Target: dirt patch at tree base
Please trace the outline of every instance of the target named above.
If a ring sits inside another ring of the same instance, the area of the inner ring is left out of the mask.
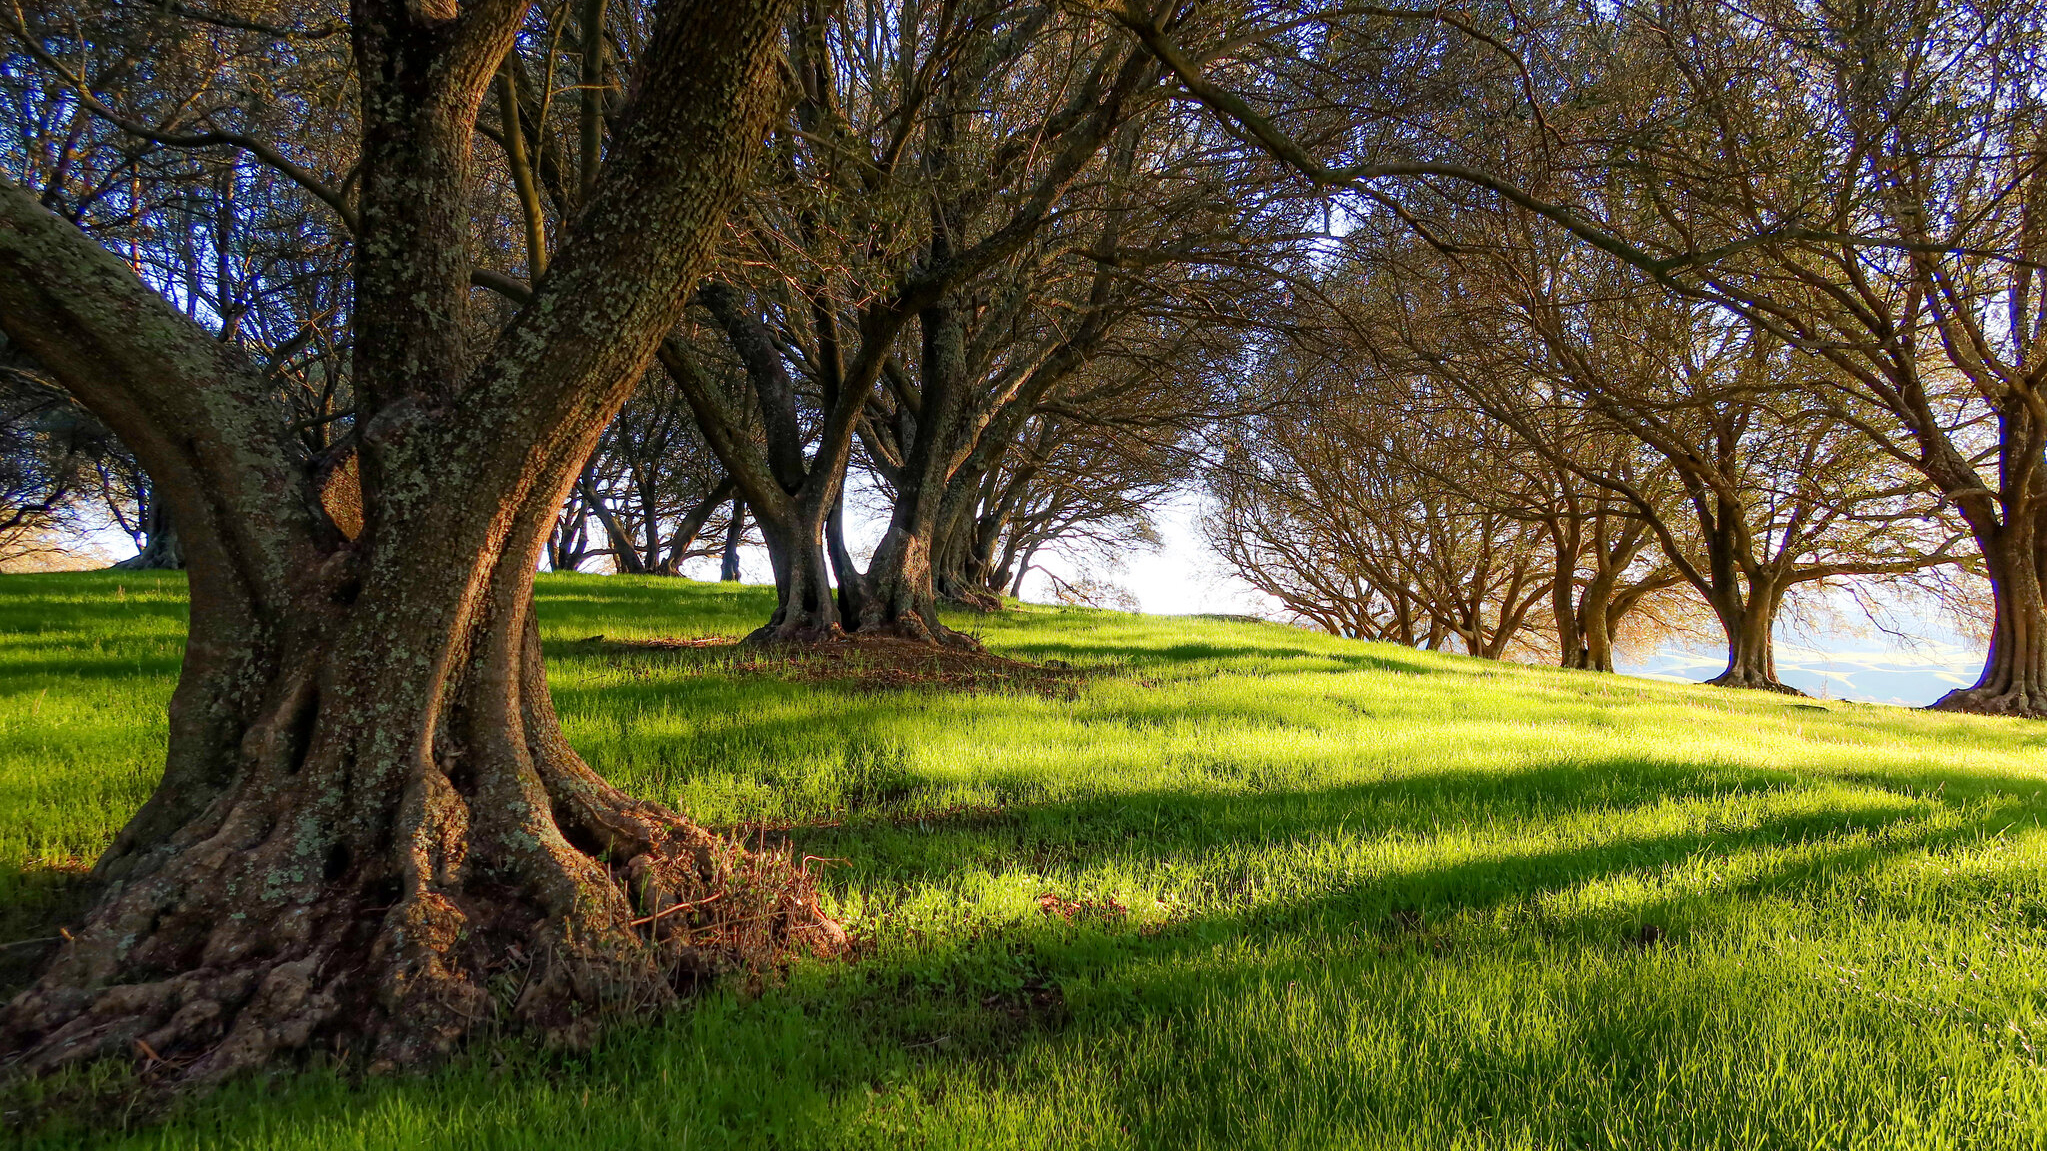
[[[870,691],[930,688],[957,691],[1028,691],[1056,698],[1073,699],[1085,675],[1062,661],[1028,662],[981,651],[944,647],[892,637],[848,636],[810,644],[748,645],[733,637],[658,638],[639,640],[613,640],[599,634],[577,642],[576,649],[625,656],[663,653],[699,669],[738,675],[761,675]]]

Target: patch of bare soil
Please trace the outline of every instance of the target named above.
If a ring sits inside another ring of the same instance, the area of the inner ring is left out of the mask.
[[[661,638],[641,640],[611,640],[599,634],[580,641],[579,648],[618,655],[667,653],[706,670],[743,675],[763,675],[869,691],[932,689],[960,691],[1029,691],[1055,698],[1073,699],[1084,675],[1062,661],[1028,662],[981,651],[959,650],[890,637],[846,637],[815,644],[746,645],[731,637]]]

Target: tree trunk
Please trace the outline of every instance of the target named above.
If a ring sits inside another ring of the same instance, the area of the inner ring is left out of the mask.
[[[373,1069],[432,1060],[495,1020],[578,1041],[604,1020],[669,1001],[693,979],[785,943],[836,943],[796,870],[745,854],[660,806],[626,797],[592,773],[564,742],[546,689],[530,598],[535,568],[552,522],[603,430],[676,322],[756,159],[776,98],[775,43],[790,5],[667,4],[655,24],[613,159],[531,300],[479,357],[469,326],[468,149],[476,107],[524,18],[524,5],[407,6],[357,0],[354,33],[364,122],[356,287],[359,503],[346,507],[282,439],[270,382],[239,347],[199,330],[111,255],[0,176],[0,322],[138,454],[177,522],[190,565],[191,621],[161,783],[95,868],[103,894],[33,984],[0,1012],[0,1058],[38,1072],[102,1054],[131,1053],[179,1079],[209,1080],[311,1046],[359,1056]]]
[[[150,504],[145,517],[145,543],[137,555],[113,564],[113,568],[123,570],[182,570],[186,565],[183,546],[180,542],[176,527],[160,499],[152,491]]]
[[[938,618],[933,553],[951,471],[953,446],[962,439],[955,424],[962,419],[967,383],[965,326],[958,301],[948,299],[935,302],[921,312],[923,398],[914,436],[897,479],[896,497],[889,527],[871,560],[862,591],[866,599],[853,630],[864,635],[885,635],[908,640],[967,648],[979,647],[970,637],[946,627]],[[943,234],[933,239],[933,260],[942,259],[947,250]]]
[[[1776,585],[1759,580],[1751,582],[1746,600],[1737,595],[1721,595],[1714,604],[1716,615],[1722,625],[1728,652],[1727,668],[1719,675],[1704,682],[1712,685],[1761,690],[1802,697],[1806,694],[1778,680],[1774,660],[1774,622],[1783,597],[1783,590]]]
[[[739,550],[745,531],[746,505],[742,498],[735,498],[732,503],[732,510],[726,533],[721,559],[720,582],[736,582],[740,579]]]
[[[928,534],[893,524],[879,546],[868,572],[865,604],[855,632],[862,635],[885,635],[903,639],[963,647],[976,646],[971,639],[939,622]]]
[[[1033,543],[1017,558],[1014,574],[1009,593],[1011,597],[1020,599],[1024,580],[1032,568],[1037,545]]]
[[[1611,673],[1614,669],[1612,647],[1613,635],[1613,596],[1617,570],[1606,565],[1596,570],[1580,595],[1575,615],[1581,646],[1579,669]]]
[[[934,550],[934,583],[936,592],[949,602],[980,612],[1001,610],[1000,596],[987,585],[991,565],[982,561],[977,534],[979,522],[974,513],[978,502],[979,477],[971,476],[963,469],[948,485],[947,495],[942,505]]]
[[[373,1068],[435,1059],[485,1019],[515,1021],[572,1042],[621,1012],[660,1004],[729,960],[728,949],[696,946],[729,925],[701,913],[642,918],[764,878],[761,864],[657,805],[630,799],[598,778],[565,743],[546,690],[529,596],[538,531],[527,546],[491,553],[419,539],[411,579],[355,588],[346,567],[272,588],[240,564],[194,563],[192,647],[172,710],[173,752],[163,785],[97,865],[110,889],[40,979],[0,1018],[0,1041],[37,1071],[120,1051],[181,1062],[186,1076],[212,1078],[309,1045],[361,1052]],[[790,888],[755,947],[833,930]],[[245,618],[230,586],[245,580],[295,616],[288,629]]]
[[[2007,518],[2007,524],[2022,525],[2015,531],[2010,525],[1991,533],[1981,546],[1994,597],[1994,614],[1991,638],[1983,670],[1974,686],[1951,691],[1930,706],[1935,709],[1985,714],[2047,718],[2047,604],[2043,604],[2041,534],[2023,515]]]
[[[642,524],[641,534],[643,538],[640,571],[644,573],[659,573],[663,560],[663,544],[660,527],[659,505],[654,485],[650,477],[640,474],[636,479],[635,487],[639,496]]]
[[[1607,595],[1595,600],[1588,594],[1580,613],[1585,645],[1582,669],[1608,673],[1615,672],[1613,649],[1614,621],[1613,604],[1609,586]]]
[[[814,643],[833,639],[843,634],[822,537],[823,515],[807,501],[793,501],[794,515],[786,521],[757,508],[755,518],[770,553],[778,599],[777,608],[767,623],[750,634],[744,642],[751,644]]]
[[[845,542],[844,531],[843,490],[833,503],[825,525],[825,537],[831,566],[837,589],[837,606],[840,620],[858,619],[865,602],[864,589],[866,576],[857,567]]]

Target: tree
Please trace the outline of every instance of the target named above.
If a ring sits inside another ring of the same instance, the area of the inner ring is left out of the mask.
[[[802,96],[747,208],[734,268],[698,297],[754,384],[752,396],[722,398],[679,345],[663,353],[763,533],[776,567],[779,607],[757,641],[817,640],[850,631],[928,642],[969,643],[938,621],[931,560],[948,484],[1002,399],[1055,377],[1083,353],[1002,329],[1032,297],[1016,290],[1025,268],[1044,269],[1075,245],[1056,225],[1075,209],[1098,207],[1106,153],[1127,123],[1162,99],[1155,66],[1121,36],[1057,8],[981,1],[891,10],[892,27],[881,36],[852,9],[806,8],[791,62]],[[894,402],[917,430],[869,456],[893,475],[892,520],[866,573],[855,569],[837,524],[844,479],[861,426],[877,429],[869,408]],[[1021,372],[997,374],[992,392],[975,353],[1022,343]],[[738,428],[756,412],[763,442],[754,445]]]
[[[1491,659],[1506,657],[1548,593],[1550,581],[1536,528],[1460,498],[1378,449],[1385,427],[1338,416],[1299,431],[1268,425],[1252,457],[1243,443],[1211,473],[1208,538],[1241,577],[1298,616],[1336,634],[1445,650]]]
[[[1431,401],[1432,382],[1422,375],[1385,372],[1344,343],[1341,327],[1270,344],[1262,350],[1254,377],[1270,397],[1262,412],[1224,424],[1223,448],[1206,469],[1205,535],[1240,577],[1282,603],[1290,613],[1336,634],[1497,658],[1529,649],[1529,627],[1556,582],[1571,580],[1571,568],[1554,568],[1539,518],[1517,514],[1526,494],[1511,494],[1511,450],[1499,451],[1461,410]]]
[[[1947,6],[1908,2],[1841,7],[1788,1],[1753,8],[1709,0],[1529,13],[1513,5],[1467,11],[1251,3],[1204,10],[1123,0],[1100,9],[1156,56],[1194,97],[1247,141],[1367,216],[1395,220],[1443,251],[1472,251],[1456,225],[1512,207],[1533,215],[1656,288],[1742,316],[1788,347],[1829,362],[1812,394],[1894,460],[1918,471],[1962,512],[1991,576],[1996,618],[1983,676],[1934,706],[1999,714],[2047,715],[2047,614],[2040,563],[2047,405],[2040,395],[2047,296],[2036,289],[2043,244],[2040,46],[2047,37],[2038,5],[2019,0]],[[1429,92],[1457,92],[1457,106],[1398,116]]]
[[[69,401],[69,397],[20,361],[9,343],[0,338],[0,563],[37,558],[50,550],[54,539],[70,531],[89,500],[99,461],[110,449],[111,435]]]
[[[686,560],[715,553],[720,545],[708,542],[726,536],[729,527],[718,515],[730,506],[735,487],[699,433],[692,413],[664,370],[647,372],[633,397],[605,431],[570,500],[597,518],[609,542],[606,548],[585,553],[584,558],[608,554],[617,572],[675,575]],[[744,517],[736,511],[724,518],[736,523]]]
[[[318,1043],[365,1053],[377,1066],[432,1059],[493,1014],[570,1037],[617,1013],[662,1001],[716,958],[683,942],[706,891],[785,938],[823,940],[836,930],[766,869],[671,811],[621,795],[588,769],[562,739],[547,693],[531,605],[532,578],[551,520],[600,435],[675,324],[757,157],[778,96],[777,41],[790,5],[669,4],[647,30],[617,133],[583,204],[516,317],[478,346],[472,342],[468,232],[476,112],[529,11],[517,0],[453,6],[363,2],[351,17],[361,160],[346,195],[326,185],[353,235],[355,429],[348,459],[310,457],[278,419],[271,383],[241,345],[216,339],[16,181],[0,179],[0,326],[136,451],[177,520],[189,561],[192,621],[162,783],[95,868],[106,892],[37,980],[0,1014],[0,1044],[38,1070],[135,1045],[192,1059],[184,1074],[207,1079]],[[510,1002],[494,998],[495,973],[526,967]]]
[[[1725,251],[1694,288],[1826,365],[1810,374],[1813,397],[1885,455],[1924,477],[1968,525],[1994,593],[1994,621],[1985,666],[1975,685],[1948,693],[1935,708],[2047,717],[2047,602],[2042,592],[2047,497],[2047,297],[2038,279],[2047,251],[2047,82],[2038,64],[2047,26],[2034,3],[1995,2],[1958,6],[1897,3],[1854,7],[1768,4],[1755,19],[1710,4],[1670,4],[1645,21],[1638,85],[1680,92],[1696,112],[1661,127],[1656,143],[1668,159],[1636,175],[1656,182],[1666,228]],[[1642,90],[1616,83],[1615,95],[1633,104]]]
[[[1845,421],[1811,410],[1793,381],[1803,363],[1770,335],[1717,309],[1657,290],[1631,290],[1563,245],[1525,241],[1494,248],[1497,279],[1475,274],[1469,261],[1430,288],[1411,281],[1383,310],[1400,315],[1398,336],[1417,370],[1429,372],[1556,465],[1622,499],[1655,540],[1669,567],[1711,607],[1727,641],[1728,667],[1710,683],[1791,692],[1775,676],[1773,631],[1787,595],[1802,587],[1855,576],[1902,578],[1955,561],[1953,533],[1941,529],[1936,507],[1914,475],[1901,475]],[[1663,497],[1606,463],[1626,457],[1580,457],[1558,431],[1574,427],[1617,432],[1649,455],[1645,472],[1666,477],[1673,491]]]

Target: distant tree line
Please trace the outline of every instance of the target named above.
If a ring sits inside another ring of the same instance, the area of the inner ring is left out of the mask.
[[[1410,13],[1365,26],[1310,17],[1291,29],[1292,52],[1239,53],[1161,26],[1131,20],[1205,104],[1345,210],[1341,238],[1295,287],[1292,333],[1258,342],[1248,376],[1266,414],[1222,424],[1206,474],[1209,537],[1234,569],[1300,617],[1339,632],[1498,656],[1517,650],[1610,670],[1615,633],[1686,591],[1724,634],[1729,662],[1715,683],[1777,689],[1771,630],[1787,602],[1822,587],[1891,588],[1990,617],[1984,675],[1937,706],[2012,714],[2047,715],[2047,622],[2040,591],[2047,550],[2047,399],[2047,79],[2041,9],[2029,3],[1751,6],[1681,0],[1641,8],[1514,14],[1443,36],[1403,91],[1446,91],[1477,69],[1500,81],[1430,108],[1431,144],[1402,163],[1374,165],[1351,108],[1383,99],[1388,70],[1360,65]],[[1233,76],[1254,59],[1267,87],[1240,97]]]

